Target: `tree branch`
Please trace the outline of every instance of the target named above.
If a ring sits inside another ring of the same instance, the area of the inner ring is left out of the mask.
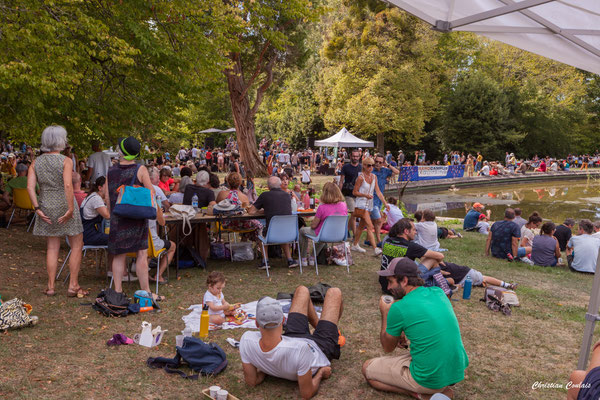
[[[262,69],[263,59],[264,56],[266,52],[269,47],[271,42],[267,41],[263,47],[262,51],[261,52],[257,61],[256,68],[254,73],[248,82],[246,87],[243,93],[242,92],[242,96],[246,95],[247,92],[254,82],[255,80],[259,75]]]
[[[263,83],[257,90],[256,98],[255,103],[250,112],[250,116],[253,118],[258,110],[259,107],[264,97],[265,92],[269,88],[273,81],[273,68],[276,61],[278,57],[273,57],[265,67],[265,72],[268,74]]]

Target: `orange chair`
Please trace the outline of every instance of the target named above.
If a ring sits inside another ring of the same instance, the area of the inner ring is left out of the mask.
[[[15,213],[17,209],[22,210],[31,211],[35,211],[28,193],[26,189],[12,188],[13,202],[13,211],[7,225],[7,229],[8,229]],[[35,213],[28,227],[27,231],[29,231],[37,216]]]
[[[158,294],[159,288],[159,280],[160,262],[163,255],[166,256],[166,250],[164,247],[158,251],[154,245],[151,233],[149,231],[148,238],[148,257],[157,259],[156,284],[156,294]],[[137,253],[127,253],[127,257],[132,258],[137,258]],[[109,287],[112,287],[113,279],[115,279],[111,277],[111,281]],[[167,267],[167,273],[169,277],[169,271]],[[164,240],[169,240],[166,236]]]

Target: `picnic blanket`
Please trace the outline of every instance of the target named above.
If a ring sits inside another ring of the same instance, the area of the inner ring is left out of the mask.
[[[256,308],[258,300],[243,304],[239,307],[244,311],[247,317],[244,320],[237,323],[226,321],[221,326],[210,324],[209,330],[228,329],[242,328],[251,329],[257,329],[255,322]],[[202,310],[202,304],[195,304],[188,307],[188,310],[192,310],[192,312],[182,317],[182,319],[187,327],[188,327],[194,332],[198,332],[200,325],[200,317]],[[287,319],[288,314],[291,304],[291,300],[287,299],[281,299],[283,300],[278,300],[282,307],[284,314],[284,318]],[[321,307],[314,307],[320,317]]]

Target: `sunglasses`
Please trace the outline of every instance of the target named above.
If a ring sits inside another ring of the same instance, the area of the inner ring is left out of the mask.
[[[373,164],[367,164],[364,166],[368,167],[372,167],[375,165]]]
[[[375,164],[383,164],[383,161],[375,161]]]

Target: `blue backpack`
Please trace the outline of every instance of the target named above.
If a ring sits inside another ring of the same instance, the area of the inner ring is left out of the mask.
[[[228,363],[225,352],[216,344],[212,343],[208,344],[197,338],[193,337],[185,337],[181,347],[176,347],[177,352],[175,358],[166,358],[162,357],[148,358],[147,365],[152,369],[162,368],[168,373],[175,373],[187,379],[197,380],[199,375],[216,375],[226,369]],[[185,363],[197,374],[188,375],[178,369]]]

